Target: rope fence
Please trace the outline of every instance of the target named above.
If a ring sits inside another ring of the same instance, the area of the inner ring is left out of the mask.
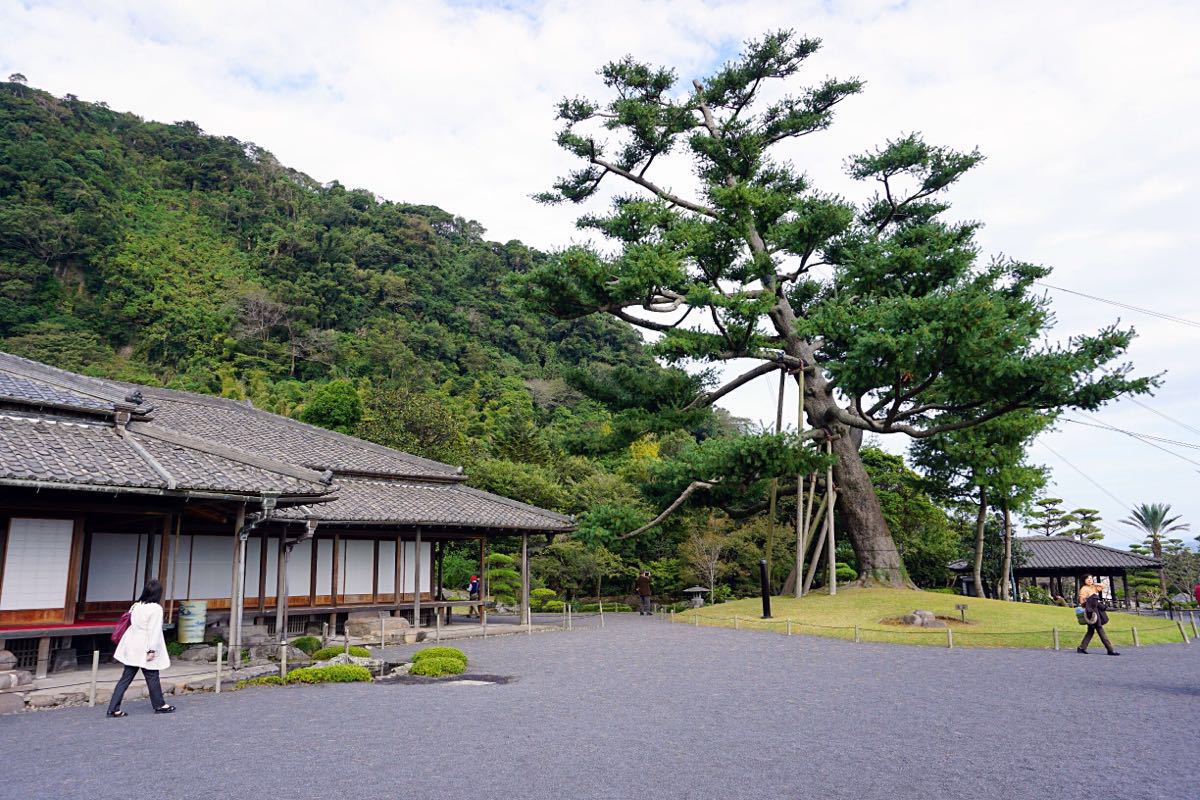
[[[664,621],[698,627],[716,627],[769,632],[790,636],[799,635],[817,636],[858,643],[904,644],[953,648],[957,646],[978,647],[1009,647],[1058,650],[1076,646],[1076,636],[1081,639],[1086,629],[1077,624],[1049,629],[1017,631],[973,631],[966,625],[921,629],[904,629],[897,626],[825,625],[788,618],[763,619],[758,617],[724,616],[719,617],[689,613],[678,614],[669,611],[658,616]],[[1198,634],[1194,611],[1187,623],[1180,619],[1170,623],[1141,626],[1107,625],[1104,630],[1114,645],[1140,647],[1147,644],[1188,643]]]

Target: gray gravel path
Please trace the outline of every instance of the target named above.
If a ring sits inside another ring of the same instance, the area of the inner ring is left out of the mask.
[[[318,797],[451,799],[586,798],[866,798],[937,800],[968,797],[1145,800],[1200,797],[1196,731],[1200,724],[1200,644],[1129,649],[1120,658],[1035,651],[954,650],[862,644],[725,629],[702,629],[610,614],[608,628],[464,642],[475,672],[517,676],[509,686],[361,685],[258,690],[177,698],[179,714],[155,717],[146,702],[129,702],[127,719],[107,720],[99,707],[0,717],[0,796],[7,798],[314,798]],[[1091,724],[1097,739],[1082,745],[1073,732]]]

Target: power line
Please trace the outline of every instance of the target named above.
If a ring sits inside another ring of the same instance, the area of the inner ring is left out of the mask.
[[[1079,425],[1109,430],[1148,442],[1155,441],[1195,450],[1200,450],[1200,444],[1189,443],[1162,437],[1130,431],[1100,422],[1089,422],[1068,418],[1063,418],[1064,421]]]
[[[1135,397],[1130,396],[1127,399],[1139,406],[1195,434],[1200,435],[1200,429],[1179,420],[1165,413],[1155,409],[1140,401]]]
[[[1044,283],[1034,281],[1036,285],[1046,288],[1075,295],[1125,309],[1196,328],[1200,328],[1200,322],[1152,310],[1089,294]]]
[[[1120,505],[1124,509],[1129,509],[1130,506],[1086,473],[1072,462],[1052,448],[1044,441],[1040,439],[1037,441],[1044,447],[1077,472],[1089,482]]]

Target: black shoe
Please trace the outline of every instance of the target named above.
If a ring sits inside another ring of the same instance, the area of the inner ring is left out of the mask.
[[[165,705],[155,709],[153,713],[160,714],[165,714],[174,713],[176,709],[173,705]]]
[[[1118,656],[1121,654],[1117,651],[1109,651],[1106,655],[1113,656]]]
[[[119,709],[115,711],[106,712],[106,717],[124,717],[128,716],[127,712]]]
[[[1076,652],[1082,654],[1088,654],[1088,651],[1080,647],[1077,647]]]

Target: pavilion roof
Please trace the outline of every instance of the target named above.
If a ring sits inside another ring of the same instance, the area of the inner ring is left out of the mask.
[[[1107,570],[1127,570],[1158,569],[1162,563],[1154,558],[1065,536],[1031,536],[1027,537],[1014,537],[1014,541],[1019,542],[1028,554],[1026,562],[1015,571],[1023,572],[1056,571],[1103,572]],[[971,567],[966,560],[958,560],[948,565],[951,570],[957,572],[969,571]]]

